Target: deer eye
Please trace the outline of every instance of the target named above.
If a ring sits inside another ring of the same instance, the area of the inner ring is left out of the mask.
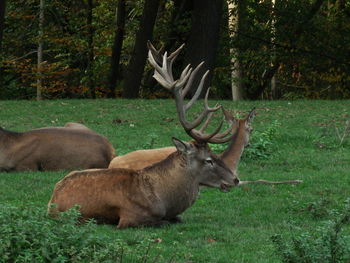
[[[205,163],[210,165],[213,166],[213,160],[211,158],[207,158],[205,161]]]

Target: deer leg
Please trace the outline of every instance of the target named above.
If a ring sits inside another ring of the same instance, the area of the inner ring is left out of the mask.
[[[176,216],[172,218],[169,218],[169,222],[172,224],[181,223],[183,222],[182,218],[178,216]]]
[[[143,214],[141,215],[129,212],[127,213],[123,212],[125,213],[121,213],[118,225],[117,226],[118,229],[122,229],[130,227],[145,226],[151,226],[158,227],[170,224],[168,220],[163,220],[162,218],[158,217],[148,216]]]

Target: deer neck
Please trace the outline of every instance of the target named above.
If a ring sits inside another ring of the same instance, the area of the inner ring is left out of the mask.
[[[236,172],[238,165],[245,146],[245,131],[244,127],[239,127],[239,128],[235,134],[234,134],[228,147],[220,156],[221,160],[228,166],[231,171]]]
[[[187,161],[177,151],[159,163],[146,168],[143,171],[144,176],[146,176],[148,180],[151,180],[154,193],[163,204],[167,212],[166,214],[169,216],[177,215],[185,210],[193,204],[197,197],[199,188],[199,180],[195,172],[190,171],[188,168]]]

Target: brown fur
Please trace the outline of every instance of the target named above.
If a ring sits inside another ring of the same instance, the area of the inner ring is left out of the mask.
[[[111,160],[115,155],[114,149],[110,142],[104,137],[81,124],[70,123],[68,127],[50,127],[37,129],[21,133],[13,132],[0,129],[0,170],[5,171],[9,171],[38,170],[45,171],[49,170],[101,168],[106,168]]]
[[[109,168],[123,168],[138,169],[142,169],[148,166],[163,160],[172,153],[176,151],[176,147],[167,147],[156,149],[139,150],[128,153],[124,155],[115,157],[109,164]]]
[[[222,161],[212,154],[207,146],[182,142],[186,147],[177,146],[178,151],[168,156],[165,160],[141,170],[121,169],[100,169],[72,172],[56,184],[49,205],[49,213],[53,215],[79,205],[83,219],[94,218],[103,222],[118,222],[118,228],[123,228],[144,225],[159,225],[169,222],[193,204],[198,194],[199,183],[218,188],[223,184],[233,184],[233,177],[231,172]],[[51,207],[54,203],[57,207]]]

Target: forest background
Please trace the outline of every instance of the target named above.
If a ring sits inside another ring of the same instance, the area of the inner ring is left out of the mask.
[[[147,40],[151,40],[155,47],[172,51],[185,42],[185,52],[179,56],[175,69],[178,74],[189,62],[193,67],[205,60],[201,75],[206,69],[210,70],[204,90],[210,85],[212,98],[237,100],[246,99],[350,99],[350,1],[346,0],[200,0],[98,0],[0,0],[0,99],[103,98],[107,97],[140,98],[166,98],[172,95],[158,86],[152,77],[153,71],[147,63]]]

